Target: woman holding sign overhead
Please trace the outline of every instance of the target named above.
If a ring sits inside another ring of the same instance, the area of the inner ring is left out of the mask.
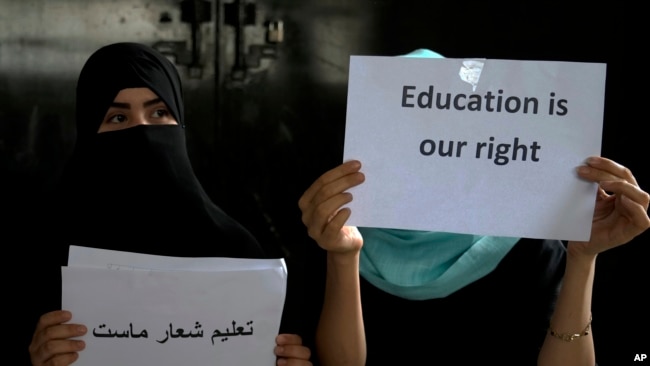
[[[640,188],[632,172],[624,166],[603,157],[589,157],[584,165],[576,168],[579,179],[599,184],[589,241],[583,242],[469,235],[448,233],[346,226],[352,212],[345,206],[354,199],[348,190],[373,177],[364,175],[360,161],[348,161],[324,173],[304,193],[298,202],[307,232],[327,254],[324,300],[316,338],[316,352],[323,365],[413,365],[446,364],[549,365],[592,366],[596,363],[592,327],[591,302],[596,260],[599,254],[630,241],[650,227],[648,212],[650,195]]]
[[[56,212],[46,218],[57,222],[55,236],[63,239],[48,246],[53,272],[42,281],[52,278],[60,282],[50,285],[42,283],[38,301],[44,312],[37,324],[29,349],[33,366],[68,365],[74,362],[86,344],[76,338],[88,333],[87,325],[74,324],[74,314],[58,309],[61,303],[60,270],[66,261],[69,244],[99,248],[169,256],[206,257],[264,258],[266,254],[252,235],[211,201],[194,174],[186,150],[181,79],[175,67],[166,57],[149,47],[134,43],[117,43],[100,48],[87,60],[78,79],[76,113],[77,138],[74,152],[62,178],[61,189],[52,207]],[[275,350],[278,364],[309,365],[310,351],[296,334],[282,334],[277,337]],[[272,355],[274,345],[270,343],[268,352]]]
[[[599,253],[626,243],[650,227],[647,211],[650,196],[638,186],[632,172],[615,162],[601,157],[592,157],[578,171],[579,177],[600,184],[594,215],[590,242],[563,242],[555,240],[512,239],[445,233],[353,227],[344,225],[352,212],[343,206],[353,199],[347,190],[364,182],[360,161],[349,161],[325,173],[309,187],[299,201],[303,220],[310,236],[328,253],[325,296],[317,335],[317,353],[324,365],[378,365],[390,361],[396,364],[424,364],[434,359],[451,360],[453,364],[474,364],[493,361],[501,365],[595,365],[595,355],[591,327],[591,301],[596,259]]]

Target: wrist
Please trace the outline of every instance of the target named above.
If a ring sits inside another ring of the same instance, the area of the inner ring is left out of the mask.
[[[579,249],[581,243],[577,243],[573,246],[569,242],[566,259],[566,271],[565,276],[569,276],[569,278],[591,278],[595,271],[595,267],[597,256],[597,254],[593,253],[585,252]]]
[[[352,251],[339,252],[327,251],[327,257],[328,263],[337,267],[347,267],[351,265],[357,266],[359,262],[360,251],[356,250]]]
[[[577,263],[582,263],[588,265],[592,263],[596,260],[598,253],[592,252],[585,249],[588,243],[582,242],[575,242],[569,241],[567,247],[567,260]]]

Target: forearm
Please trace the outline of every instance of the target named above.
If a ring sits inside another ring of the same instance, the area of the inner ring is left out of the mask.
[[[361,307],[359,275],[359,252],[345,255],[328,253],[325,298],[316,336],[316,341],[320,360],[323,366],[365,365],[366,355],[365,335]]]
[[[563,334],[580,334],[591,320],[591,306],[596,256],[590,256],[574,253],[569,245],[565,274],[553,314],[551,318],[550,325],[555,332]],[[595,352],[592,332],[589,328],[589,334],[576,338],[572,341],[566,341],[552,335],[548,331],[538,358],[538,365],[543,366],[549,365],[558,366],[564,365],[577,366],[595,366]]]

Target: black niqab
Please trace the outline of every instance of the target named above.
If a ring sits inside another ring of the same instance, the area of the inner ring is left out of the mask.
[[[186,149],[181,81],[176,68],[166,57],[149,47],[134,43],[117,43],[100,48],[88,60],[81,72],[77,86],[77,142],[70,161],[64,173],[62,202],[67,213],[63,234],[69,244],[162,255],[187,256],[215,256],[249,258],[265,257],[255,237],[211,201],[193,171]],[[96,133],[111,103],[121,89],[147,87],[163,100],[180,125],[142,125],[116,131]]]

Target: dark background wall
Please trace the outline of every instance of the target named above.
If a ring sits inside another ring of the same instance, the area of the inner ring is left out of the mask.
[[[301,224],[296,200],[316,177],[342,160],[349,55],[399,55],[424,46],[449,57],[469,57],[596,62],[607,63],[606,102],[602,153],[631,168],[645,191],[650,190],[647,138],[642,132],[648,118],[633,107],[638,102],[630,91],[644,81],[644,74],[633,76],[640,66],[629,62],[638,54],[629,46],[647,44],[634,27],[637,13],[623,2],[573,7],[559,2],[525,2],[519,3],[393,0],[260,0],[256,1],[90,0],[0,0],[0,204],[6,217],[29,218],[33,202],[52,187],[74,142],[74,83],[84,60],[97,48],[110,42],[135,41],[154,45],[175,60],[184,79],[190,153],[198,175],[213,198],[270,246],[278,246],[298,274],[319,254]],[[593,323],[599,365],[625,365],[638,353],[650,353],[647,331],[650,326],[647,295],[649,273],[647,269],[650,235],[648,231],[630,243],[599,256],[594,292]],[[17,229],[18,237],[2,236],[6,256],[21,276],[12,277],[8,301],[14,309],[25,309],[24,294],[38,291],[38,281],[28,279],[39,275],[37,245],[47,245],[46,235],[39,243],[21,241],[21,235],[40,228],[29,227],[29,221],[4,219],[5,227]],[[311,294],[306,290],[291,309],[312,319],[314,314],[306,309]],[[283,34],[278,40],[272,35],[281,23]],[[311,279],[293,277],[306,286]],[[32,318],[21,327],[33,329]]]

